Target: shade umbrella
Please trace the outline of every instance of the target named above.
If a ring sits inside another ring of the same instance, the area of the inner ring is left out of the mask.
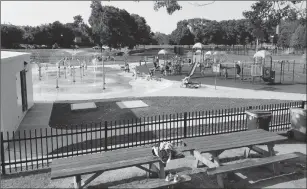
[[[262,58],[266,58],[264,57],[270,56],[271,58],[271,53],[269,51],[263,50],[259,50],[261,51],[256,52],[253,57],[256,58],[261,57]]]
[[[203,44],[199,43],[195,43],[197,44],[194,44],[192,48],[195,49],[202,49],[203,48]]]

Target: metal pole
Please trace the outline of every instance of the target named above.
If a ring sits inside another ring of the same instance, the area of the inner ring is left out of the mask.
[[[292,80],[293,84],[294,84],[295,70],[295,59],[293,63],[293,67]]]
[[[39,80],[41,80],[41,66],[39,64]]]
[[[75,69],[73,65],[73,81],[75,84]]]
[[[283,75],[282,73],[283,77],[283,83],[284,81],[284,75],[285,67],[285,63],[283,66]]]
[[[282,69],[282,65],[283,61],[281,61],[280,66],[280,70],[279,79],[280,77],[279,81],[281,84],[281,79]]]
[[[217,77],[217,73],[216,71],[215,78],[215,91],[216,89],[216,83]]]
[[[83,70],[83,76],[85,76],[85,66],[84,65],[82,66]]]
[[[103,91],[105,88],[105,75],[104,64],[104,60],[102,58],[102,46],[101,48],[101,55],[103,70],[102,68],[103,74]]]
[[[59,88],[58,83],[58,75],[60,74],[57,74],[56,81],[56,88],[58,89]]]
[[[60,64],[58,64],[58,75],[60,79]]]
[[[82,68],[80,64],[80,77],[82,81]]]
[[[105,73],[104,64],[104,60],[102,60],[103,66],[103,90],[105,90],[105,83],[106,85],[105,80]]]

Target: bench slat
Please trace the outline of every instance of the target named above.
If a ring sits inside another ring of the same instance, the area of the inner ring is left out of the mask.
[[[182,180],[178,181],[180,182],[174,183],[173,181],[169,182],[165,181],[165,179],[146,179],[139,181],[135,181],[128,183],[107,187],[110,188],[147,188],[158,188],[168,186],[181,184],[182,183],[191,181],[191,177],[187,175],[182,175],[178,174],[181,176]]]
[[[246,146],[264,144],[268,144],[266,143],[281,141],[286,140],[288,139],[277,135],[272,135],[274,136],[270,136],[252,137],[244,139],[237,138],[232,138],[227,141],[218,140],[218,139],[211,141],[198,141],[187,143],[188,147],[194,148],[202,153],[220,150],[225,150],[237,148]]]
[[[139,148],[135,149],[114,151],[105,152],[97,154],[89,154],[81,156],[72,157],[60,159],[57,159],[53,160],[51,168],[54,169],[58,168],[62,169],[66,167],[72,167],[76,166],[80,167],[81,166],[85,166],[91,164],[101,163],[101,162],[105,163],[117,161],[121,160],[130,159],[141,157],[146,157],[152,155],[151,148]]]
[[[237,142],[238,143],[242,142],[243,143],[251,141],[251,139],[256,143],[260,143],[269,142],[266,140],[271,138],[272,139],[268,141],[282,140],[286,140],[288,138],[275,134],[277,133],[273,133],[259,129],[258,130],[244,131],[240,132],[230,133],[218,135],[209,136],[193,138],[184,139],[183,142],[188,146],[193,147],[198,150],[200,149],[198,148],[202,148],[206,151],[206,147],[211,147],[212,145],[217,146],[219,146],[225,144],[230,144],[234,143],[233,146],[235,146]],[[205,146],[203,144],[209,144]],[[264,140],[266,141],[261,141]]]
[[[221,166],[222,167],[211,168],[207,169],[207,174],[210,175],[214,175],[224,173],[231,172],[248,168],[250,168],[265,165],[286,160],[298,158],[299,157],[297,154],[293,153],[288,153],[290,154],[285,154],[274,156],[263,158],[248,160],[244,162],[240,163],[233,164]]]
[[[108,171],[113,170],[140,165],[158,162],[160,161],[158,157],[154,156],[149,156],[147,157],[143,157],[131,159],[126,159],[119,161],[104,163],[91,164],[87,166],[81,166],[83,167],[78,166],[65,168],[52,169],[51,174],[51,179],[56,179],[61,178],[70,177],[78,175],[81,175],[93,173],[100,171]]]

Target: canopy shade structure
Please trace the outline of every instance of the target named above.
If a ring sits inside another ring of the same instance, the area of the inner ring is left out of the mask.
[[[158,54],[158,55],[162,55],[169,54],[166,50],[163,49],[159,51]]]
[[[199,43],[195,43],[197,44],[194,44],[192,48],[195,49],[202,49],[203,48],[203,44]]]
[[[260,57],[263,58],[267,57],[267,56],[271,57],[271,53],[269,51],[263,50],[259,50],[261,51],[256,52],[253,57],[256,58]]]

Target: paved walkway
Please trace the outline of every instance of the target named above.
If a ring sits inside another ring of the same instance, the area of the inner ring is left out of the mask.
[[[215,90],[215,85],[202,85],[202,87],[197,89],[180,88],[180,82],[174,80],[172,85],[164,89],[154,92],[145,94],[141,94],[138,96],[180,96],[203,97],[209,97],[232,98],[255,99],[267,99],[290,100],[306,100],[306,94],[291,93],[277,92],[265,91],[261,90],[243,89],[227,87],[217,86]]]
[[[41,128],[49,128],[49,120],[50,118],[53,105],[53,103],[47,103],[35,102],[34,106],[28,111],[21,123],[19,127],[19,130],[27,130],[32,129],[30,130]]]

